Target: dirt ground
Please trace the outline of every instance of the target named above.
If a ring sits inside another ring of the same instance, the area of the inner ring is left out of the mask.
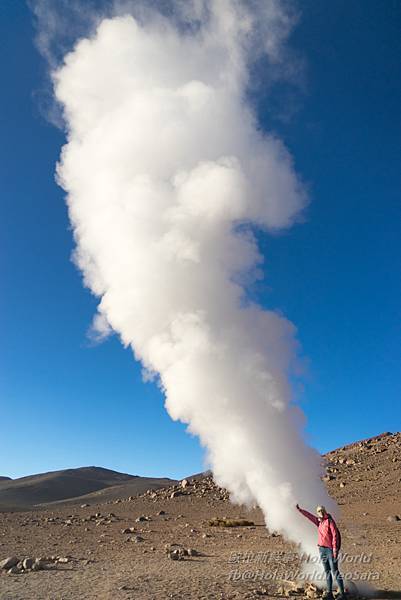
[[[229,503],[226,492],[214,485],[210,477],[204,477],[183,488],[174,487],[102,504],[55,506],[36,511],[0,513],[0,561],[13,555],[21,561],[28,557],[41,559],[36,570],[27,570],[13,574],[0,569],[0,600],[62,600],[197,599],[282,598],[290,596],[301,598],[319,597],[319,593],[307,588],[296,589],[283,579],[297,579],[290,574],[300,565],[292,547],[280,536],[266,530],[261,512],[257,509],[250,511]],[[350,445],[327,454],[327,487],[340,506],[343,552],[361,556],[360,562],[349,564],[343,559],[341,571],[357,573],[356,577],[369,577],[380,598],[401,598],[401,434],[388,434]],[[235,527],[211,527],[207,521],[214,516],[249,519],[255,525]],[[194,551],[184,557],[184,549]],[[141,515],[149,520],[135,521]]]

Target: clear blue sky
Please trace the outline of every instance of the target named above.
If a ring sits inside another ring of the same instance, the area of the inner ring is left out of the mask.
[[[259,238],[266,260],[266,280],[252,291],[263,306],[278,308],[296,324],[309,368],[300,400],[308,419],[307,438],[321,451],[388,430],[401,430],[401,293],[401,166],[401,3],[397,0],[334,0],[330,2],[302,0],[300,22],[291,39],[291,45],[306,62],[306,83],[302,91],[280,85],[272,100],[260,90],[255,98],[262,127],[274,128],[292,151],[297,169],[309,186],[312,201],[305,221],[283,236]],[[142,384],[140,368],[115,337],[92,348],[85,337],[96,305],[70,260],[72,241],[62,191],[55,185],[53,172],[64,136],[40,115],[45,66],[34,47],[31,14],[23,1],[2,0],[0,7],[2,89],[0,93],[1,294],[0,475],[18,476],[62,468],[97,465],[136,474],[179,477],[203,469],[203,452],[196,439],[186,434],[184,425],[171,421],[163,407],[163,398],[153,384]],[[276,117],[282,107],[287,119]]]

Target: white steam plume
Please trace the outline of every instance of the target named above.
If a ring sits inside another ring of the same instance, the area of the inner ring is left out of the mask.
[[[107,331],[106,321],[133,350],[147,372],[159,378],[170,417],[183,421],[204,445],[216,482],[230,491],[233,501],[261,506],[268,527],[281,532],[311,552],[316,546],[316,530],[295,511],[295,502],[311,507],[319,503],[334,508],[321,481],[320,456],[302,440],[303,414],[293,403],[288,376],[296,352],[295,327],[286,319],[246,300],[245,282],[254,276],[261,260],[250,226],[273,230],[289,227],[299,216],[307,200],[293,168],[291,157],[279,139],[261,132],[245,97],[249,59],[258,48],[263,50],[270,65],[279,65],[282,46],[292,23],[281,2],[265,1],[204,0],[181,4],[181,22],[147,11],[104,19],[90,38],[81,40],[53,75],[56,99],[63,105],[68,137],[58,167],[58,179],[68,194],[69,211],[76,242],[76,261],[83,273],[86,285],[99,297],[101,332]]]

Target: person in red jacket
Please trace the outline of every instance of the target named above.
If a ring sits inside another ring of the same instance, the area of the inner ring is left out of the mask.
[[[317,517],[306,510],[300,508],[298,504],[296,506],[297,510],[318,527],[318,544],[320,557],[322,561],[326,577],[327,587],[327,600],[333,600],[333,576],[335,577],[340,593],[339,600],[346,599],[343,580],[338,568],[338,554],[340,549],[341,539],[339,531],[334,520],[326,510],[324,506],[317,506],[316,511]]]

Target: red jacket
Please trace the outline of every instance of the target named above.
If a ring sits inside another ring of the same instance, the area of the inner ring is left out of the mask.
[[[297,509],[318,527],[318,545],[331,548],[335,557],[336,557],[339,549],[339,535],[337,527],[331,515],[326,513],[322,520],[314,515],[303,509],[299,508]]]

